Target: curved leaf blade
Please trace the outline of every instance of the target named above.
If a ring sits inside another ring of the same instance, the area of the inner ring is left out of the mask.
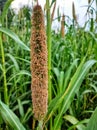
[[[2,23],[4,23],[4,18],[6,15],[8,11],[9,7],[14,0],[7,0],[7,2],[6,2],[1,16],[2,20]]]
[[[15,57],[8,53],[7,52],[6,56],[9,57],[14,64],[15,67],[18,72],[19,70],[19,66],[15,58]]]
[[[85,130],[97,130],[97,106],[96,108],[90,119],[88,124]]]
[[[13,39],[21,48],[25,50],[30,51],[29,47],[24,44],[15,33],[10,30],[6,28],[0,27],[0,32],[4,33]]]
[[[15,130],[26,130],[22,124],[20,122],[17,116],[10,110],[6,104],[4,104],[0,99],[0,112],[2,116],[2,117],[6,123],[7,123]]]
[[[85,130],[85,126],[76,118],[73,116],[69,115],[65,115],[63,118],[70,122],[72,124],[79,130]],[[87,119],[88,120],[83,120],[85,121],[89,120]],[[69,129],[70,129],[70,128],[69,127]]]
[[[60,125],[59,127],[59,123],[61,119],[63,114],[66,112],[70,105],[73,100],[73,99],[75,95],[75,94],[81,85],[81,84],[89,70],[92,66],[95,62],[96,64],[96,61],[95,60],[91,60],[87,61],[84,65],[83,62],[85,61],[82,61],[81,66],[80,64],[77,70],[71,80],[70,83],[63,96],[64,98],[63,106],[62,107],[59,114],[56,116],[54,123],[54,129],[59,129]]]

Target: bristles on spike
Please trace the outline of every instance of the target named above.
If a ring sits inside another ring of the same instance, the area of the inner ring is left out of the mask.
[[[41,120],[45,117],[47,110],[48,91],[48,77],[47,60],[47,52],[46,35],[44,21],[44,17],[43,12],[41,6],[37,5],[33,8],[32,22],[32,26],[31,43],[31,67],[32,81],[31,85],[32,93],[32,99],[33,107],[34,117],[38,120],[40,121]]]

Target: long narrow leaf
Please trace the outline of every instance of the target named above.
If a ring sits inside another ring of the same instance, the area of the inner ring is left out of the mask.
[[[63,106],[60,111],[60,112],[55,119],[54,124],[54,129],[59,129],[59,125],[60,119],[61,119],[63,114],[66,112],[70,105],[73,100],[73,99],[75,95],[75,94],[78,90],[81,85],[81,84],[85,77],[87,73],[92,66],[96,61],[95,60],[91,60],[87,62],[83,65],[83,64],[79,66],[76,72],[72,78],[70,83],[64,95],[64,101]]]
[[[0,99],[0,113],[5,122],[11,126],[14,130],[26,130],[20,122],[17,116],[9,109],[7,105],[5,105]]]
[[[3,32],[4,33],[13,39],[21,48],[25,50],[30,51],[29,47],[23,43],[15,33],[10,30],[6,28],[0,27],[0,32]]]
[[[58,108],[63,101],[65,94],[64,92],[62,96],[62,93],[61,95],[57,95],[51,102],[49,105],[48,110],[47,117],[50,117],[45,120],[49,120],[49,119],[57,108]],[[85,59],[85,57],[79,66],[77,70],[77,75],[80,70],[81,73],[81,69],[84,63]],[[57,72],[57,74],[58,74],[58,73]],[[76,74],[75,73],[75,75],[76,75]],[[67,87],[67,86],[66,85],[66,87]]]
[[[90,119],[88,124],[85,130],[97,130],[97,106],[96,108]]]
[[[4,23],[4,19],[8,11],[9,7],[11,4],[13,0],[7,0],[7,2],[6,2],[4,7],[3,10],[1,17],[2,19],[2,23]]]
[[[73,116],[69,115],[65,115],[64,118],[65,119],[71,123],[79,130],[85,130],[85,126],[84,125],[80,123],[80,121]],[[87,121],[86,119],[85,121]]]
[[[15,57],[8,53],[5,55],[8,56],[14,64],[15,67],[18,72],[19,70],[19,66],[15,58]]]
[[[74,61],[65,73],[64,86],[63,85],[64,89],[65,90],[68,85],[70,78],[72,70],[76,65],[78,60],[79,59],[75,59]]]
[[[15,78],[16,77],[22,75],[26,75],[30,77],[31,77],[31,76],[30,72],[25,70],[22,70],[18,72],[17,73],[12,75],[13,76],[9,79],[8,83],[9,82]]]

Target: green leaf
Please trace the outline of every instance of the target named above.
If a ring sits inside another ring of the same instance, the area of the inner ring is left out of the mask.
[[[8,83],[9,82],[15,78],[16,77],[22,75],[26,75],[30,77],[31,77],[31,73],[30,72],[25,70],[22,70],[18,72],[12,75],[13,76],[9,79]]]
[[[93,32],[87,32],[90,34],[90,38],[91,36],[93,40],[94,39],[97,44],[97,40],[96,35],[93,34]]]
[[[9,7],[11,4],[13,0],[7,0],[7,2],[6,2],[4,7],[3,10],[1,17],[2,19],[2,25],[4,23],[4,19],[8,11]]]
[[[63,87],[64,75],[64,71],[61,71],[58,79],[59,91],[59,93],[63,92]]]
[[[70,105],[73,100],[73,99],[75,95],[75,94],[78,90],[81,85],[81,84],[89,70],[96,61],[94,60],[90,60],[85,63],[84,64],[85,60],[85,57],[82,62],[81,62],[74,75],[71,79],[69,84],[65,92],[61,95],[60,95],[53,99],[51,103],[49,104],[48,113],[47,115],[49,115],[48,117],[50,118],[51,115],[55,113],[54,112],[58,107],[59,109],[60,103],[62,106],[60,110],[59,110],[60,112],[56,117],[54,121],[54,128],[53,128],[54,130],[59,128],[59,126],[60,128],[59,123],[61,119],[63,114],[66,112]]]
[[[59,128],[59,123],[61,119],[63,114],[66,112],[70,105],[73,100],[73,99],[75,95],[75,94],[78,90],[81,85],[81,84],[89,70],[92,66],[95,62],[96,64],[96,61],[94,60],[90,60],[88,61],[84,64],[83,64],[85,59],[85,57],[79,66],[77,70],[71,80],[68,87],[63,95],[64,103],[63,101],[63,106],[61,108],[60,112],[56,117],[54,123],[54,130]]]
[[[90,119],[88,124],[85,130],[97,130],[97,106],[96,108]]]
[[[24,127],[20,122],[17,116],[10,110],[6,104],[4,104],[0,99],[0,113],[5,122],[11,126],[14,130],[26,130]]]
[[[59,69],[55,67],[54,66],[53,71],[55,74],[57,78],[58,83],[58,87],[59,89],[58,92],[59,90],[59,94],[62,90],[64,78],[64,71],[59,71]]]
[[[3,70],[1,63],[0,65],[0,69]]]
[[[63,102],[65,95],[66,97],[66,92],[63,91],[63,93],[59,95],[56,96],[50,103],[48,109],[48,113],[47,114],[49,118],[50,118],[56,109],[59,108],[60,104]],[[81,73],[81,69],[84,63],[85,58],[84,60],[83,58],[83,60],[79,66],[76,72],[76,74],[78,74],[80,70]],[[58,69],[55,69],[54,71],[57,75],[58,77],[59,72],[58,74]],[[56,71],[55,72],[55,70],[56,70]],[[69,79],[68,78],[68,80],[69,80]],[[66,85],[66,87],[67,87],[67,86]]]
[[[6,28],[0,27],[0,32],[3,32],[4,33],[13,39],[21,48],[25,50],[30,51],[29,47],[24,44],[15,33],[10,30]]]
[[[30,108],[28,108],[27,111],[24,116],[22,120],[23,123],[25,123],[29,120],[32,115],[32,109]]]
[[[15,67],[18,72],[19,70],[19,66],[15,58],[15,57],[8,53],[5,55],[7,56],[11,59],[14,64]]]
[[[60,73],[58,68],[54,67],[53,70],[57,78],[58,81],[59,75]]]
[[[52,0],[50,7],[51,7],[56,0]]]
[[[71,73],[73,68],[76,66],[78,59],[75,59],[73,63],[71,65],[67,70],[65,73],[64,85],[63,89],[64,87],[64,91],[68,85],[69,81],[71,77]]]
[[[22,118],[24,115],[24,111],[22,103],[20,99],[18,97],[17,102],[18,100],[19,111]]]
[[[64,115],[66,116],[62,117],[74,125],[74,127],[75,127],[79,130],[85,130],[85,126],[82,124],[81,123],[81,122],[77,120],[74,116],[68,115]],[[86,119],[85,121],[87,121]]]

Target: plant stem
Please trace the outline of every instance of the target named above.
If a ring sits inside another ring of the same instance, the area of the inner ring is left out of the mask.
[[[48,52],[48,102],[50,103],[52,99],[52,94],[51,81],[51,22],[50,9],[50,5],[49,0],[46,0],[46,11],[47,25],[47,38]],[[52,117],[50,120],[50,130],[52,130]]]
[[[51,22],[50,11],[49,0],[46,0],[47,12],[47,37],[48,51],[48,92],[49,90],[48,94],[49,92],[49,97],[48,98],[49,102],[50,102],[52,98],[52,94],[50,93],[52,93],[51,88]]]
[[[39,121],[39,123],[37,129],[38,130],[43,130],[43,121]]]
[[[4,49],[2,41],[2,33],[0,33],[0,45],[1,49],[2,61],[3,70],[4,82],[4,101],[7,105],[8,103],[8,97],[7,90],[8,92],[7,88],[6,75],[5,62]]]

